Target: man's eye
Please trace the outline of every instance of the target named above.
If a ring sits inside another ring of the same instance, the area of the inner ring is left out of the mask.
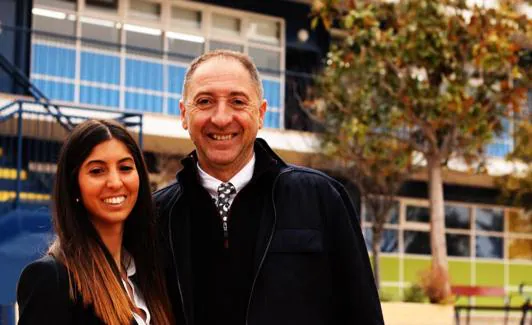
[[[207,98],[202,98],[204,99],[200,99],[196,101],[196,105],[201,106],[206,106],[210,104],[211,104],[211,100]]]
[[[242,107],[247,105],[247,101],[240,99],[233,99],[232,101],[232,105],[236,106],[237,107]]]

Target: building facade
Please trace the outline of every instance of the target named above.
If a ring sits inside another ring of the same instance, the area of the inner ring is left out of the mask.
[[[312,81],[312,74],[318,71],[331,41],[329,34],[319,26],[314,30],[310,25],[310,1],[254,1],[108,0],[9,0],[0,3],[1,41],[0,53],[28,77],[32,83],[54,103],[74,106],[81,110],[104,109],[119,112],[143,112],[143,143],[154,178],[165,173],[165,168],[174,169],[160,183],[170,180],[178,164],[163,164],[186,154],[193,148],[188,136],[179,123],[179,105],[185,69],[193,58],[208,50],[224,48],[248,53],[255,61],[261,73],[265,96],[269,105],[265,120],[265,129],[259,133],[288,161],[326,170],[325,166],[315,163],[314,155],[320,151],[313,122],[306,116],[301,104]],[[508,292],[517,292],[520,283],[532,283],[532,216],[517,208],[497,204],[497,193],[491,176],[480,178],[453,171],[445,180],[447,242],[452,284],[504,286]],[[421,176],[407,183],[401,193],[386,228],[382,248],[381,268],[383,292],[398,300],[405,289],[417,281],[419,271],[428,267],[430,260],[429,217],[425,178]],[[496,139],[486,150],[494,159],[494,169],[505,169],[502,159],[512,148],[512,125],[508,123],[506,133]],[[26,91],[0,70],[0,107],[8,104]],[[13,284],[20,269],[19,265],[1,277],[0,283],[7,291],[0,304],[8,305],[14,302]],[[0,237],[0,255],[9,256],[15,247],[30,247],[16,239],[4,240]],[[361,222],[369,249],[371,242],[371,217],[364,212],[363,204],[357,203],[362,215]],[[1,169],[0,178],[7,179],[12,171],[8,166]],[[346,181],[355,202],[359,201],[354,185]],[[9,202],[11,195],[0,195],[0,201]],[[10,155],[5,145],[0,156]],[[40,240],[38,249],[41,253],[45,241]],[[56,139],[36,139],[58,143]],[[3,226],[0,214],[0,231]],[[0,194],[8,190],[0,188]]]

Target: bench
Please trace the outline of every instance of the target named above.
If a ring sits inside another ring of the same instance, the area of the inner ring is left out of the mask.
[[[460,310],[467,310],[467,316],[466,320],[467,324],[470,324],[470,314],[471,310],[500,311],[505,311],[504,325],[506,325],[508,321],[509,312],[513,310],[522,310],[518,307],[511,307],[510,304],[511,297],[506,294],[504,287],[474,286],[452,286],[451,290],[458,300],[459,297],[468,297],[470,303],[466,306],[455,306],[455,312],[456,324],[460,325]],[[495,306],[473,305],[471,301],[473,297],[500,297],[504,299],[504,306]]]
[[[504,324],[508,324],[509,312],[512,311],[517,311],[522,312],[522,315],[520,325],[525,325],[527,312],[532,309],[531,300],[532,297],[526,294],[525,289],[526,284],[522,282],[519,286],[519,293],[525,300],[524,304],[520,307],[512,307],[510,304],[511,300],[511,296],[506,293],[503,287],[475,286],[451,286],[452,293],[456,296],[457,300],[461,296],[469,298],[469,305],[465,306],[455,306],[455,312],[456,324],[460,325],[460,310],[467,310],[467,319],[466,317],[467,324],[470,324],[470,311],[473,310],[496,311],[505,311]],[[504,306],[472,305],[471,300],[474,297],[500,297],[504,299]]]

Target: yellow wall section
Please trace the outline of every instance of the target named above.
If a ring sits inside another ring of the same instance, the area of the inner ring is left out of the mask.
[[[411,257],[407,257],[404,261],[404,281],[412,283],[419,283],[420,273],[430,267],[430,260],[426,259],[419,259]]]
[[[400,281],[399,274],[399,258],[391,256],[381,256],[379,260],[380,260],[380,271],[381,281],[385,281],[396,282]]]
[[[511,264],[509,267],[509,284],[516,286],[523,282],[529,284],[529,286],[532,286],[532,264],[524,265],[526,264]]]
[[[502,261],[500,262],[476,262],[476,285],[483,286],[504,286],[504,265]]]
[[[471,277],[470,275],[472,270],[470,261],[449,261],[449,271],[451,283],[455,285],[471,285]]]

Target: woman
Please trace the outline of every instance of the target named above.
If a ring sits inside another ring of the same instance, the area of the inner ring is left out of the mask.
[[[129,133],[117,122],[102,120],[90,120],[77,125],[63,146],[59,158],[53,196],[53,223],[57,238],[50,248],[48,255],[26,267],[21,275],[17,290],[17,297],[20,313],[19,324],[107,324],[112,325],[135,324],[173,324],[171,312],[155,250],[155,221],[147,171],[141,151]]]

